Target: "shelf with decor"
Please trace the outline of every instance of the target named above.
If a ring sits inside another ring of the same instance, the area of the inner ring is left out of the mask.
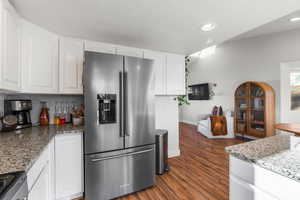
[[[235,92],[235,118],[234,122],[235,130],[235,134],[241,134],[244,136],[250,136],[260,138],[266,137],[274,135],[275,111],[275,93],[272,87],[266,83],[260,82],[245,82],[238,87]]]

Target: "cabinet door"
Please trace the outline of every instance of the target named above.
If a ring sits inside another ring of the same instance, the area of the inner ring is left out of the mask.
[[[49,166],[48,162],[39,176],[37,180],[30,191],[29,192],[28,196],[28,200],[42,200],[40,199],[46,200],[50,200],[50,196],[49,173]]]
[[[47,31],[37,26],[25,21],[22,21],[22,50],[21,54],[22,76],[22,88],[24,92],[37,93],[58,93],[58,37],[54,34]]]
[[[115,45],[111,44],[98,42],[90,41],[85,41],[85,51],[97,52],[102,53],[112,54],[116,54],[116,49]]]
[[[166,59],[166,77],[167,84],[166,82],[167,88],[167,95],[184,95],[185,93],[185,59],[183,55],[169,54],[167,54]]]
[[[1,31],[2,37],[1,39],[2,41],[1,49],[2,53],[2,64],[1,62],[2,70],[1,79],[3,89],[13,90],[18,91],[21,89],[21,73],[19,61],[19,41],[20,43],[19,17],[13,7],[6,1],[3,5],[1,26],[2,32]]]
[[[143,58],[143,50],[141,49],[129,47],[121,46],[117,46],[117,50],[116,51],[118,55],[128,56],[135,57]]]
[[[55,198],[55,138],[53,138],[50,142],[48,146],[48,150],[49,154],[48,159],[49,157],[49,194],[50,192],[49,196],[50,200],[54,200]]]
[[[69,38],[61,38],[60,41],[60,55],[59,70],[60,82],[59,80],[60,88],[60,93],[73,94],[83,94],[82,85],[83,60],[84,47],[83,46],[83,41]]]
[[[60,135],[56,136],[55,141],[55,169],[56,191],[56,199],[66,198],[71,197],[81,196],[83,192],[83,163],[82,140],[82,135],[77,133],[77,134]]]
[[[154,60],[155,74],[155,94],[158,95],[165,95],[166,93],[166,56],[162,53],[150,51],[144,51],[144,58]]]

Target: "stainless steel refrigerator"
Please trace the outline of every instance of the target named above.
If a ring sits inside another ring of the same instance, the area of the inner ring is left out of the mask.
[[[131,193],[153,186],[155,183],[155,141],[154,86],[154,72],[153,61],[146,59],[116,55],[91,52],[85,52],[84,83],[85,115],[85,129],[84,138],[85,160],[85,200],[102,200],[111,199]]]

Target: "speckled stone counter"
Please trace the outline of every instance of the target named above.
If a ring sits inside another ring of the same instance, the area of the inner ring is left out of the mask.
[[[278,135],[271,137],[257,140],[232,146],[226,147],[226,151],[232,155],[240,159],[253,163],[271,171],[300,182],[300,137],[296,137],[291,135]]]
[[[278,135],[276,136],[275,136],[263,139],[256,140],[249,142],[243,143],[236,145],[230,146],[225,148],[226,151],[234,156],[247,161],[251,161],[252,162],[256,160],[273,154],[278,153],[284,150],[289,149],[290,145],[290,140],[291,136],[289,135]]]
[[[64,125],[41,127],[36,127],[28,128],[12,132],[0,133],[0,174],[8,173],[12,172],[21,171],[27,171],[37,159],[43,150],[49,143],[54,136],[58,134],[79,133],[83,133],[83,126],[73,126],[70,124],[66,124],[68,125]]]

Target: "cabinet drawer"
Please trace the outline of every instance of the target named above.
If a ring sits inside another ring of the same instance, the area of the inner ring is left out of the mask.
[[[41,173],[43,169],[47,164],[49,160],[49,147],[47,146],[38,158],[33,165],[29,170],[27,173],[27,179],[29,191],[30,191],[32,187]]]
[[[261,190],[253,185],[243,181],[238,178],[234,176],[230,176],[230,200],[279,200],[278,198],[271,195]]]
[[[148,148],[137,148],[128,153],[127,150],[122,150],[113,153],[108,153],[89,155],[85,157],[85,199],[111,199],[153,186],[155,182],[155,152],[154,147]]]

